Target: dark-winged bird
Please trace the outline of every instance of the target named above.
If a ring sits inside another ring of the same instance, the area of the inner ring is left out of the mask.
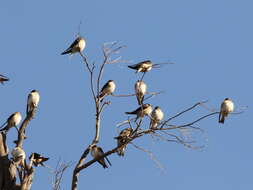
[[[152,111],[152,107],[151,104],[145,104],[139,107],[135,110],[131,112],[125,112],[126,114],[130,114],[137,115],[136,121],[138,118],[142,118],[146,115],[150,115]]]
[[[27,114],[30,112],[34,111],[37,107],[40,100],[40,96],[38,91],[34,90],[33,90],[29,93],[27,103],[27,111],[26,109]]]
[[[98,97],[99,97],[100,101],[101,101],[103,100],[105,96],[110,95],[115,91],[116,86],[114,81],[113,80],[109,80],[102,88]]]
[[[96,158],[103,155],[104,153],[101,147],[97,146],[98,145],[93,145],[91,148],[91,156],[92,154],[93,158],[97,159]],[[109,168],[108,167],[106,163],[105,160],[106,159],[110,166],[111,166],[111,164],[107,157],[106,156],[104,160],[104,158],[103,158],[99,160],[98,159],[98,163],[102,165],[104,169],[105,168]]]
[[[151,129],[155,129],[159,123],[163,118],[164,117],[164,113],[163,112],[159,106],[156,106],[152,112],[151,115],[150,127]]]
[[[142,105],[143,103],[145,93],[146,95],[147,89],[147,85],[143,82],[145,81],[138,80],[135,84],[135,92],[137,100],[139,105]]]
[[[42,165],[40,166],[44,166],[43,162],[47,161],[48,159],[49,161],[49,158],[41,156],[40,154],[34,152],[34,153],[31,154],[29,158],[31,161],[32,155],[33,157],[32,161],[34,166],[37,166],[35,167]]]
[[[84,49],[86,45],[86,43],[84,39],[85,38],[83,38],[80,36],[78,36],[74,42],[63,52],[62,51],[61,55],[69,54],[73,54],[78,52],[82,52]]]
[[[132,69],[136,70],[136,74],[138,72],[147,72],[151,70],[153,66],[153,64],[150,60],[147,60],[143,61],[139,63],[132,65],[127,66]]]
[[[121,147],[117,149],[117,154],[120,156],[124,156],[125,151],[127,144],[124,144],[129,140],[130,140],[131,135],[133,131],[133,129],[131,128],[125,128],[127,129],[123,129],[120,133],[118,137],[113,137],[118,140],[117,141],[118,146],[122,146]]]
[[[6,122],[1,126],[2,130],[1,128],[0,131],[4,131],[6,132],[12,127],[16,127],[16,128],[18,131],[17,126],[21,121],[22,119],[21,113],[20,112],[16,112],[14,113],[10,116],[9,117]],[[5,123],[7,125],[4,127]]]
[[[224,123],[225,119],[225,117],[227,117],[229,113],[233,112],[234,110],[234,104],[231,99],[227,98],[222,102],[219,115],[219,123]]]
[[[11,153],[13,158],[13,161],[19,165],[23,167],[25,166],[25,161],[26,155],[23,149],[19,147],[15,147],[12,151]]]
[[[5,83],[3,82],[9,81],[9,78],[5,77],[7,76],[0,75],[0,83],[3,84]]]

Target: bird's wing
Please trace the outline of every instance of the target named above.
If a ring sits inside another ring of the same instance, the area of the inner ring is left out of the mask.
[[[102,92],[107,88],[108,84],[108,82],[105,84],[104,85],[102,88],[100,92]]]
[[[78,37],[69,47],[68,49],[72,49],[74,46],[78,44],[79,40]]]

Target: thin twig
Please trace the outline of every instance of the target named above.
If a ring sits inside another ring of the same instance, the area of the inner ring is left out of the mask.
[[[157,166],[157,167],[163,171],[165,170],[165,169],[155,156],[152,152],[141,147],[136,145],[132,142],[129,143],[131,144],[136,148],[142,151],[143,151],[148,154],[153,161],[154,161]]]

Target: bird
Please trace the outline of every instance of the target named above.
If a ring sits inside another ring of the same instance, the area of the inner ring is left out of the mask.
[[[135,121],[139,118],[142,118],[146,115],[150,115],[152,111],[152,107],[151,104],[145,104],[143,105],[142,105],[135,110],[131,112],[125,112],[126,114],[130,114],[137,115],[137,117]]]
[[[136,73],[141,72],[147,72],[151,70],[153,66],[153,62],[152,64],[151,60],[147,60],[143,61],[133,65],[128,65],[129,68],[136,70]]]
[[[225,98],[225,99],[222,103],[220,108],[219,119],[219,123],[220,123],[224,124],[225,118],[226,116],[227,118],[228,114],[234,111],[234,105],[233,101],[229,98]]]
[[[38,91],[37,90],[33,90],[29,93],[27,103],[27,107],[26,112],[27,114],[33,112],[37,107],[40,100],[40,96]]]
[[[80,36],[78,36],[75,40],[65,51],[60,54],[62,55],[69,54],[73,54],[78,52],[82,52],[84,49],[86,45],[86,43],[84,39],[85,38],[83,38]]]
[[[3,82],[10,81],[8,80],[10,79],[5,76],[0,74],[0,83],[3,84],[5,83]]]
[[[40,154],[33,152],[35,153],[32,153],[29,157],[30,161],[32,158],[33,165],[37,166],[35,167],[42,165],[40,166],[44,166],[43,162],[47,161],[48,159],[49,161],[49,158],[41,156]]]
[[[120,156],[124,156],[125,151],[127,144],[124,144],[129,140],[130,140],[131,135],[133,131],[133,129],[131,128],[125,128],[127,129],[123,129],[120,133],[119,136],[113,138],[117,140],[118,147],[119,146],[123,146],[119,148],[117,150],[117,154]]]
[[[150,127],[151,129],[155,129],[159,123],[163,118],[164,117],[164,113],[163,112],[159,106],[156,106],[152,112],[151,115]]]
[[[145,93],[146,95],[147,90],[147,86],[144,81],[140,80],[138,80],[135,84],[135,92],[137,100],[139,105],[142,105],[143,103]]]
[[[102,102],[105,96],[112,94],[115,90],[116,86],[114,81],[113,80],[109,80],[102,88],[100,92],[98,97],[100,100]]]
[[[91,148],[91,155],[94,156],[92,157],[96,159],[98,157],[104,155],[104,153],[101,147],[97,146],[98,145],[93,145]],[[106,159],[110,166],[111,166],[111,164],[108,158],[106,156],[104,160],[104,158],[103,158],[99,160],[98,159],[98,163],[102,165],[104,169],[105,168],[108,168],[108,166],[105,161],[105,159]]]
[[[17,130],[18,131],[17,126],[17,124],[18,126],[22,119],[21,113],[20,112],[16,112],[14,113],[10,116],[9,117],[6,122],[2,125],[0,131],[3,131],[7,132],[11,127],[15,127]],[[7,125],[4,127],[4,126],[6,123]]]
[[[12,151],[11,153],[13,158],[13,160],[16,164],[21,166],[24,167],[25,165],[25,161],[26,155],[23,149],[19,147],[15,147]]]

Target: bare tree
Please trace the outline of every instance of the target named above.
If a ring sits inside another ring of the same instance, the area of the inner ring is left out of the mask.
[[[199,127],[200,122],[207,118],[218,115],[221,111],[212,110],[206,106],[207,101],[200,101],[170,117],[165,117],[159,106],[152,110],[152,105],[145,103],[149,98],[160,94],[162,92],[147,92],[147,86],[140,86],[144,78],[149,74],[145,74],[154,68],[159,68],[159,64],[153,64],[150,60],[144,61],[128,67],[143,73],[135,85],[135,91],[128,94],[117,95],[113,94],[116,87],[114,81],[110,80],[101,88],[101,81],[107,65],[110,64],[116,64],[122,61],[117,55],[125,46],[119,46],[116,42],[104,44],[102,48],[103,52],[103,60],[97,71],[95,62],[90,63],[87,58],[82,52],[85,46],[85,41],[80,36],[68,49],[68,53],[75,53],[79,52],[84,65],[89,74],[90,89],[95,106],[96,116],[94,124],[94,138],[84,150],[74,168],[71,183],[72,181],[71,190],[77,190],[79,176],[81,171],[86,171],[87,168],[96,162],[100,163],[104,168],[108,167],[107,163],[111,164],[107,157],[115,153],[124,157],[126,146],[131,145],[139,150],[146,152],[156,163],[161,169],[162,167],[152,152],[134,143],[135,140],[147,135],[170,143],[172,142],[181,144],[186,147],[194,149],[199,149],[203,147],[198,145],[198,141],[193,138],[193,135],[205,135],[204,130]],[[35,115],[37,104],[27,106],[26,116],[17,131],[17,139],[13,142],[17,145],[12,152],[12,157],[10,158],[8,147],[6,140],[8,134],[7,132],[12,126],[16,126],[16,123],[12,124],[10,123],[12,116],[7,119],[7,126],[0,130],[0,190],[29,190],[33,182],[33,178],[36,166],[42,165],[48,159],[37,153],[33,153],[27,158],[23,149],[23,144],[26,138],[26,134],[25,130]],[[100,131],[101,127],[101,116],[107,107],[111,102],[106,100],[105,96],[111,95],[118,97],[126,97],[137,96],[137,100],[136,104],[138,107],[136,110],[125,113],[137,116],[132,118],[128,117],[125,121],[118,121],[118,127],[125,126],[115,139],[115,146],[104,152],[102,147],[98,146],[101,134]],[[54,176],[52,189],[56,190],[60,189],[60,185],[63,174],[71,164],[59,163],[53,173]],[[183,118],[187,112],[194,112],[199,108],[205,109],[208,112],[204,115],[198,115],[190,121],[183,123],[177,123],[175,119]],[[90,160],[86,161],[87,157],[90,153],[94,157]],[[150,124],[145,126],[145,119],[150,120]],[[1,81],[0,77],[0,82],[7,81],[7,77]],[[32,102],[29,94],[28,103]]]
[[[97,147],[100,137],[100,130],[101,126],[100,119],[105,107],[110,105],[110,102],[105,101],[101,102],[99,97],[101,82],[106,65],[111,64],[115,64],[121,61],[120,57],[113,59],[114,56],[125,46],[119,46],[115,41],[114,43],[103,45],[103,60],[98,70],[98,76],[95,76],[95,63],[90,64],[86,56],[81,52],[79,53],[83,62],[87,69],[89,74],[90,87],[96,110],[95,131],[95,135],[93,139],[90,143],[84,150],[74,169],[72,179],[72,183],[71,190],[77,190],[79,173],[84,170],[96,162],[103,163],[105,158],[117,152],[122,157],[124,154],[125,147],[129,144],[133,145],[134,147],[147,153],[157,164],[160,168],[160,164],[156,159],[152,152],[134,144],[133,141],[146,135],[149,135],[167,142],[174,142],[193,149],[199,149],[204,147],[197,145],[197,141],[193,139],[191,133],[204,135],[204,130],[197,126],[198,123],[207,118],[218,115],[220,112],[208,108],[205,104],[208,101],[200,101],[192,105],[191,107],[184,109],[180,112],[164,120],[156,120],[148,110],[147,112],[145,105],[139,100],[140,107],[132,112],[126,112],[132,114],[136,114],[136,118],[129,118],[125,121],[119,123],[118,127],[125,125],[128,127],[122,130],[118,137],[115,137],[118,143],[115,147],[105,152],[102,151],[90,160],[86,161],[88,154],[93,151],[93,146]],[[200,107],[205,109],[208,113],[201,116],[196,116],[196,118],[186,123],[180,124],[175,124],[174,121],[179,118],[181,118],[188,112],[195,110]],[[129,67],[143,73],[139,81],[142,81],[147,72],[152,69],[152,62],[148,60]],[[150,119],[151,124],[156,127],[143,126],[144,117]],[[116,97],[125,97],[139,95],[134,92],[127,95],[112,95]],[[153,92],[151,97],[160,93]],[[140,68],[142,64],[149,64]],[[144,99],[145,102],[150,96]],[[154,121],[157,124],[153,125]]]
[[[19,129],[17,129],[17,138],[14,142],[16,145],[12,152],[12,156],[13,157],[9,158],[9,150],[7,145],[6,140],[8,134],[8,130],[10,130],[10,124],[13,117],[9,117],[6,123],[6,127],[2,128],[0,134],[0,190],[30,190],[33,180],[35,170],[34,166],[43,165],[43,162],[49,158],[45,158],[34,152],[27,160],[26,157],[25,152],[23,149],[23,145],[24,141],[27,137],[26,138],[25,130],[32,119],[34,118],[37,106],[37,105],[29,109],[26,113],[27,113],[25,118],[21,124]],[[21,114],[18,111],[17,113]]]

